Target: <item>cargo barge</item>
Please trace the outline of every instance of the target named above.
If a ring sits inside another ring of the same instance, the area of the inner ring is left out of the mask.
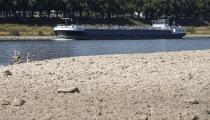
[[[182,39],[186,34],[185,29],[180,26],[178,26],[174,25],[170,26],[168,21],[164,20],[155,20],[157,21],[152,21],[152,26],[141,27],[131,26],[107,26],[95,27],[91,26],[71,25],[58,25],[54,28],[54,32],[57,38],[71,39],[80,40],[89,40],[93,39],[98,40],[105,40],[120,39],[118,40],[125,39]]]

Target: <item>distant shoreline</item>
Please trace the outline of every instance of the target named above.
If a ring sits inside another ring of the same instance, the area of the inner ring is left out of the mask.
[[[19,41],[24,40],[28,41],[33,40],[51,40],[56,39],[56,36],[0,36],[0,41]],[[186,35],[186,38],[210,38],[210,35]]]
[[[210,35],[197,35],[199,34],[195,35],[197,34],[193,35],[194,34],[190,35],[186,35],[186,38],[210,38]]]
[[[0,41],[11,41],[26,40],[28,41],[33,40],[51,40],[57,38],[54,36],[0,36]]]
[[[53,30],[53,26],[45,26],[47,25],[41,26],[34,25],[18,24],[0,24],[0,40],[45,40],[54,39],[56,38]],[[186,30],[187,36],[185,37],[190,38],[210,38],[210,26],[196,27],[192,27],[188,26],[190,27],[184,27]],[[139,26],[141,26],[140,24]]]

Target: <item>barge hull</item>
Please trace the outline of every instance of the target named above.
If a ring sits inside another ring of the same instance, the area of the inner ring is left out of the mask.
[[[58,38],[62,38],[80,40],[113,40],[132,39],[182,39],[186,34],[184,33],[174,34],[169,30],[149,30],[151,31],[145,30],[92,30],[76,31],[72,31],[58,30],[60,31],[55,31],[55,33]]]

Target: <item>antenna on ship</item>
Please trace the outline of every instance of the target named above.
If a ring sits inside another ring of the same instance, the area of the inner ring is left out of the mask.
[[[176,26],[176,22],[174,20],[173,22],[173,26]]]
[[[68,20],[72,21],[72,19],[70,18],[63,18],[61,19],[65,20],[65,25],[68,26]]]

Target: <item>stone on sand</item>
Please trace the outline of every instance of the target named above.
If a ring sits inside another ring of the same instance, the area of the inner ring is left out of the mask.
[[[185,100],[185,103],[188,103],[192,105],[197,104],[199,104],[199,101],[193,98]]]
[[[21,99],[15,98],[13,101],[14,106],[21,106],[25,104],[25,101]]]
[[[12,75],[12,72],[8,70],[7,70],[3,72],[4,76],[6,77]]]
[[[10,105],[11,104],[10,101],[6,100],[7,99],[0,98],[0,105]]]

